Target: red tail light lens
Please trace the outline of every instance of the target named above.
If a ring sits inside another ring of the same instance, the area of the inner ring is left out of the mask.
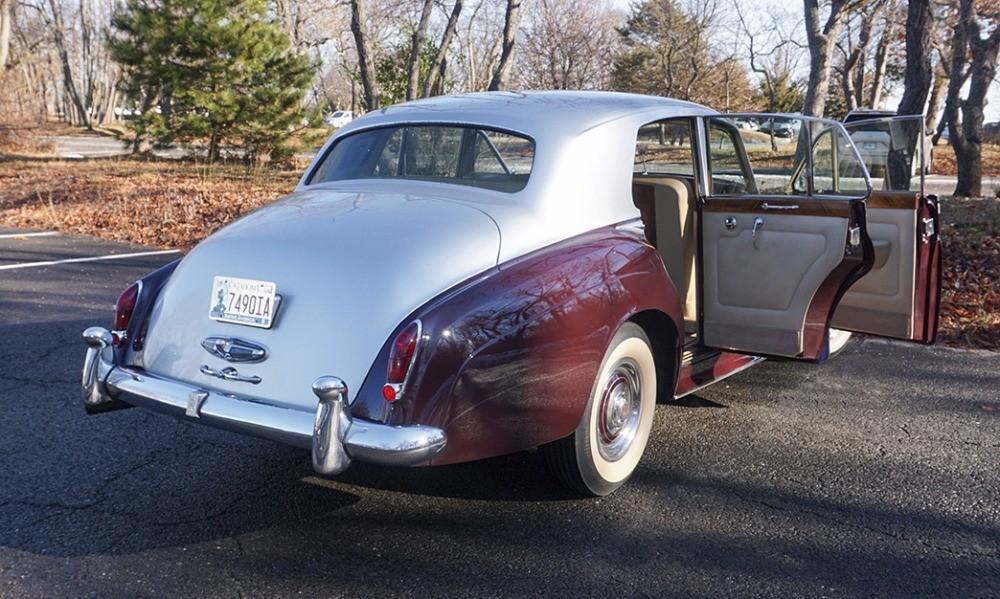
[[[128,287],[119,297],[116,304],[116,312],[112,334],[115,346],[121,343],[132,316],[139,293],[139,283],[137,282]]]
[[[387,372],[387,384],[403,384],[414,357],[420,332],[420,328],[418,322],[413,322],[404,329],[396,338],[390,350]]]

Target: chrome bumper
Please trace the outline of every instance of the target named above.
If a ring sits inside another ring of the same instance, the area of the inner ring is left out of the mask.
[[[105,329],[92,326],[83,335],[88,345],[82,377],[82,398],[89,411],[97,412],[109,404],[124,402],[204,424],[311,449],[313,467],[318,473],[328,475],[343,472],[354,460],[392,466],[407,466],[427,462],[444,448],[447,438],[441,429],[422,425],[394,426],[352,418],[347,410],[348,396],[346,385],[337,377],[320,377],[311,386],[320,401],[315,412],[297,410],[266,403],[256,399],[218,392],[114,364],[111,333]]]

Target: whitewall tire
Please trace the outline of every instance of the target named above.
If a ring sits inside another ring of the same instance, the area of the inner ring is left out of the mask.
[[[851,332],[833,328],[829,328],[829,357],[832,357],[841,352],[850,340],[852,336]]]
[[[637,324],[627,323],[619,329],[610,343],[603,360],[581,423],[572,435],[543,447],[541,453],[551,469],[561,481],[582,494],[596,496],[607,495],[622,485],[633,473],[644,451],[652,425],[656,402],[657,385],[655,362],[648,336]]]

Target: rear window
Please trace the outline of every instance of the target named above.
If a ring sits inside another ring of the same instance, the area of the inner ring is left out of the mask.
[[[356,179],[401,179],[445,182],[513,193],[525,188],[532,169],[535,146],[532,140],[515,134],[471,126],[410,125],[364,130],[342,138],[329,150],[307,184]]]

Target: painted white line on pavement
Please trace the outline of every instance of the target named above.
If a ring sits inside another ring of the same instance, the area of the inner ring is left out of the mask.
[[[116,254],[103,256],[76,258],[59,260],[14,264],[4,265],[0,265],[0,270],[9,270],[38,267],[57,265],[73,263],[89,262],[158,255],[177,253],[183,253],[179,250],[164,250],[160,251],[156,251],[121,254]]]
[[[36,237],[51,236],[58,235],[58,232],[51,231],[47,232],[36,232],[24,233],[4,234],[0,234],[0,239],[14,238],[31,237]]]

